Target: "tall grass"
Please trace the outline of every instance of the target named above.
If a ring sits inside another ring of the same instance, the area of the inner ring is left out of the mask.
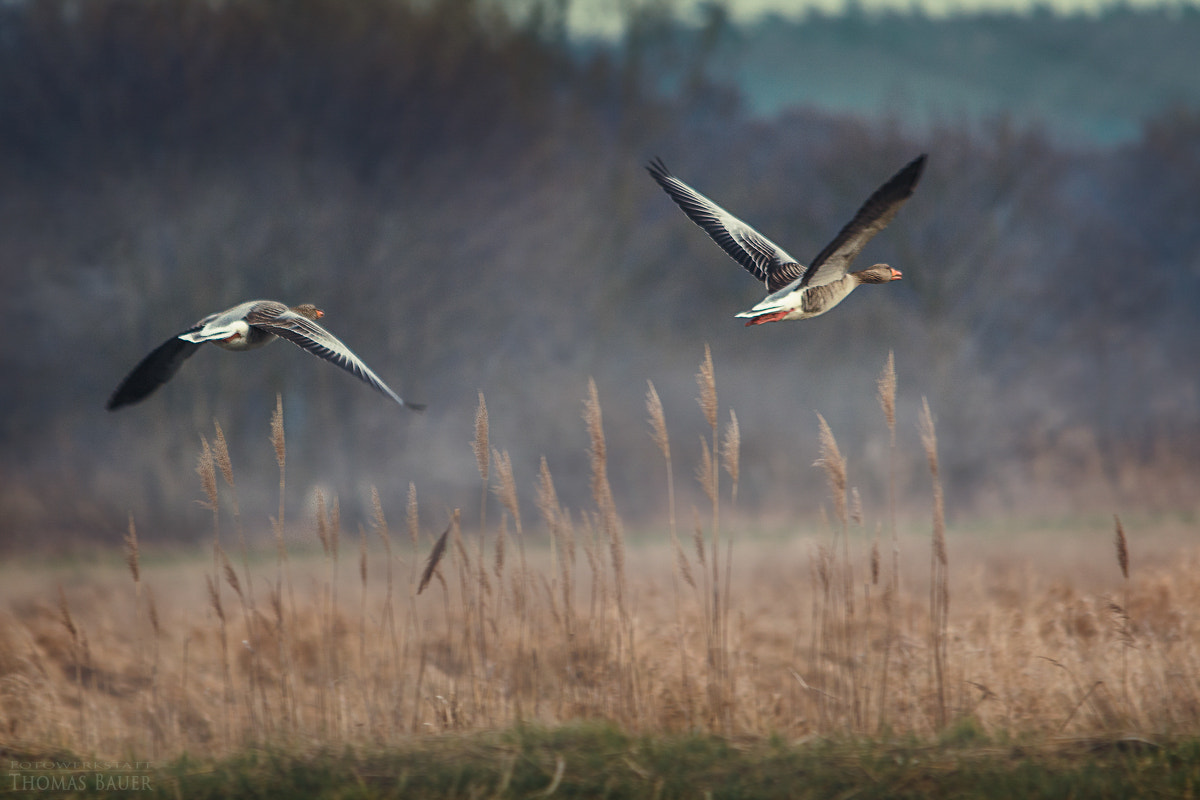
[[[694,508],[690,544],[678,532],[675,460],[666,411],[652,382],[645,393],[650,438],[664,461],[666,529],[656,542],[631,547],[608,478],[608,447],[598,387],[590,381],[582,417],[591,466],[592,506],[574,513],[563,505],[548,461],[526,476],[488,435],[486,406],[481,395],[473,447],[481,480],[479,537],[465,532],[457,508],[435,538],[422,529],[415,485],[410,484],[406,512],[411,554],[401,557],[376,490],[369,502],[370,532],[359,529],[356,570],[341,570],[342,506],[317,492],[306,524],[286,523],[284,413],[279,399],[269,425],[279,468],[279,509],[271,521],[277,560],[271,575],[257,574],[245,549],[238,570],[221,544],[221,506],[240,532],[237,488],[220,426],[213,446],[202,437],[197,465],[206,507],[213,509],[213,566],[147,566],[145,541],[131,518],[125,538],[124,581],[132,581],[133,605],[93,602],[86,582],[60,589],[56,608],[39,613],[36,596],[15,599],[30,608],[21,619],[1,615],[0,683],[0,728],[12,742],[116,755],[149,747],[156,753],[219,753],[243,744],[389,743],[414,734],[598,717],[635,731],[706,730],[732,735],[909,732],[919,736],[969,731],[1048,734],[1123,730],[1196,729],[1200,724],[1200,647],[1200,583],[1194,576],[1195,557],[1177,559],[1159,576],[1131,573],[1124,525],[1114,517],[1121,599],[1064,588],[1017,568],[989,568],[986,579],[962,566],[952,618],[947,527],[933,411],[925,402],[915,423],[929,468],[932,515],[928,579],[900,545],[914,540],[897,532],[892,459],[886,508],[878,510],[850,482],[854,460],[841,449],[829,422],[816,416],[817,466],[828,482],[831,513],[825,523],[782,542],[736,538],[737,525],[721,516],[721,499],[735,505],[742,472],[739,419],[731,409],[722,431],[715,370],[707,350],[696,378],[703,435],[696,470],[710,512]],[[892,448],[896,432],[894,367],[890,356],[878,388]],[[289,555],[295,527],[316,532],[319,555]],[[532,484],[542,529],[523,518],[517,486]],[[891,565],[880,551],[884,520],[891,537]],[[250,592],[257,581],[269,598],[260,609]],[[486,508],[493,494],[502,511],[489,522]],[[229,502],[220,504],[217,469],[223,474]],[[720,470],[731,478],[721,497]],[[9,702],[17,686],[25,700]]]

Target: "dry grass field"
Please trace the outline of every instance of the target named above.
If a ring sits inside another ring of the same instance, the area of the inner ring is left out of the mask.
[[[519,720],[549,725],[578,720],[605,720],[633,733],[708,732],[731,736],[983,736],[1008,740],[1194,734],[1200,730],[1200,562],[1193,516],[1099,517],[1065,526],[1007,525],[948,531],[943,517],[934,420],[927,407],[919,424],[929,466],[928,517],[897,522],[891,510],[863,511],[833,434],[821,418],[821,458],[815,469],[829,481],[829,511],[800,526],[764,530],[744,513],[728,514],[737,492],[739,461],[737,416],[719,407],[711,359],[706,356],[698,375],[699,405],[712,430],[700,465],[674,463],[665,417],[652,385],[647,391],[648,432],[663,455],[661,492],[668,522],[662,530],[627,532],[608,484],[602,411],[594,385],[583,407],[591,444],[593,508],[573,512],[560,506],[551,473],[516,477],[506,453],[491,447],[483,395],[475,422],[480,504],[454,511],[444,532],[419,529],[416,487],[405,510],[376,508],[371,529],[344,530],[336,498],[319,498],[310,519],[285,518],[286,438],[278,409],[271,430],[280,467],[279,476],[235,476],[219,425],[203,447],[196,472],[213,517],[213,541],[201,554],[181,554],[141,542],[133,519],[123,548],[82,562],[11,559],[0,565],[0,737],[19,753],[63,751],[159,762],[180,755],[219,758],[250,746],[391,745],[419,734],[506,728]],[[237,482],[278,479],[281,492],[272,548],[246,548]],[[674,483],[699,479],[711,505],[683,521],[675,510]],[[896,426],[891,362],[879,378],[880,425]],[[516,481],[536,482],[536,509],[518,505]]]

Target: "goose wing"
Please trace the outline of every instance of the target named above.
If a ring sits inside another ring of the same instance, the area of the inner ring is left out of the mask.
[[[802,269],[796,260],[753,228],[672,175],[660,158],[647,165],[647,171],[693,222],[699,226],[738,263],[767,285],[770,291],[774,291],[792,278],[779,282],[780,276],[793,272],[798,276]]]
[[[313,354],[331,362],[352,374],[402,406],[418,411],[423,409],[424,405],[406,402],[380,379],[371,369],[342,342],[318,324],[280,304],[264,304],[253,307],[245,317],[249,324],[287,340]]]
[[[884,229],[911,195],[922,174],[927,155],[922,154],[904,167],[870,196],[853,218],[810,264],[800,279],[800,286],[817,286],[826,284],[845,276],[850,264],[870,239]]]
[[[147,397],[159,387],[173,377],[185,360],[195,353],[200,344],[182,339],[177,336],[166,341],[143,359],[123,380],[108,400],[106,408],[110,411],[139,402]],[[183,332],[179,336],[194,332],[194,328]]]

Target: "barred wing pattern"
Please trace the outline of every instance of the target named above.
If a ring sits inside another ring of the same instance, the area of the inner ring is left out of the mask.
[[[753,228],[671,174],[661,159],[656,159],[647,166],[647,170],[654,179],[694,223],[701,227],[724,251],[766,285],[771,293],[801,275],[803,267],[791,256]]]
[[[422,410],[424,405],[406,402],[389,387],[357,356],[342,342],[319,325],[282,305],[273,303],[255,306],[246,316],[246,321],[253,326],[287,340],[307,351],[342,368],[401,405],[414,410]]]

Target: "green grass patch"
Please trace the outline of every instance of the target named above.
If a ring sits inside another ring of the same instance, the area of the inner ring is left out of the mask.
[[[547,729],[524,726],[499,732],[415,738],[406,746],[384,750],[321,748],[308,751],[254,750],[210,764],[185,757],[147,771],[138,791],[96,785],[92,774],[86,775],[84,791],[36,791],[38,797],[301,798],[377,799],[562,797],[655,798],[906,798],[1190,797],[1200,781],[1200,740],[1088,739],[999,746],[960,731],[936,743],[835,740],[784,741],[780,738],[733,740],[707,735],[633,736],[604,724],[582,724]],[[3,794],[20,787],[6,779]]]

